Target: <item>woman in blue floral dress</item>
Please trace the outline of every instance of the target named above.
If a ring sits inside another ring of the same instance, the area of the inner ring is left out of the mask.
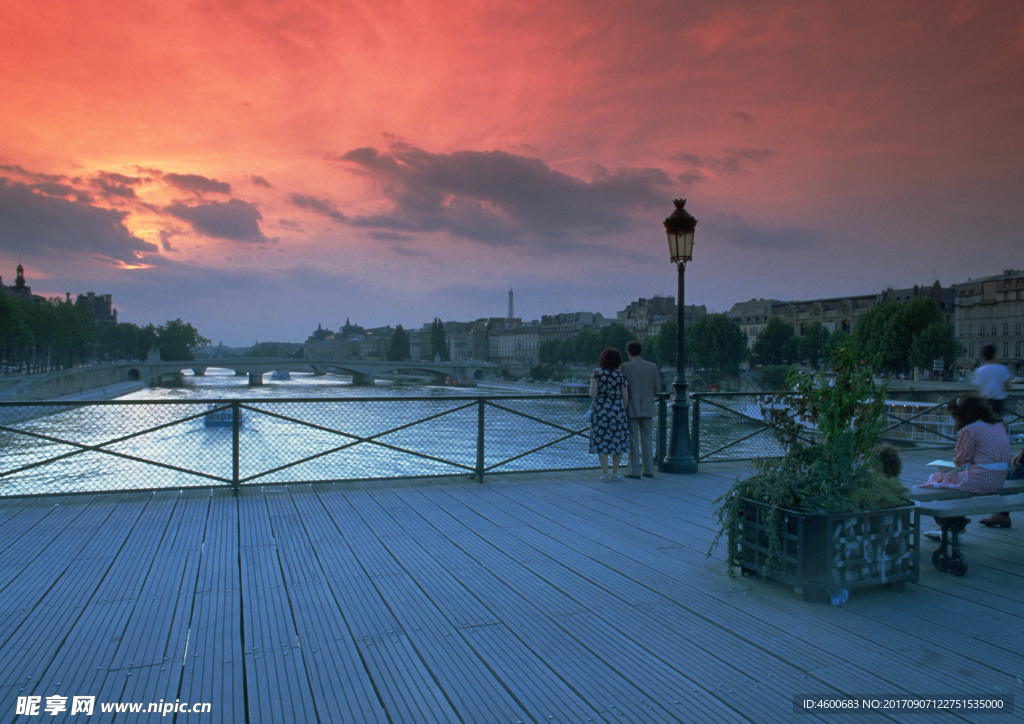
[[[590,439],[590,453],[597,453],[602,471],[601,480],[620,480],[618,469],[622,455],[628,451],[628,422],[626,410],[628,399],[628,383],[620,370],[621,354],[616,348],[606,348],[600,355],[597,368],[592,375],[590,383],[590,395],[594,400]],[[610,454],[612,466],[609,474],[608,461]]]

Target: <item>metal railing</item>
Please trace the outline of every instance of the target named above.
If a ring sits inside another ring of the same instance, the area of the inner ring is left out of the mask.
[[[732,460],[740,461],[781,455],[782,451],[765,420],[762,409],[771,395],[756,393],[720,393],[695,393],[691,399],[693,414],[692,432],[695,454],[700,462]],[[899,392],[888,395],[885,411],[886,417],[880,440],[902,447],[931,448],[948,448],[956,445],[956,432],[946,410],[947,401],[970,391],[946,392]],[[1012,395],[1004,402],[1003,419],[1009,430],[1013,444],[1024,444],[1024,397]]]
[[[252,399],[0,403],[0,497],[130,490],[153,490],[290,483],[464,475],[483,481],[485,474],[593,468],[597,460],[589,451],[589,426],[583,417],[591,401],[587,395],[519,395],[515,396]],[[657,439],[663,439],[663,424],[656,420]],[[664,454],[663,440],[658,447],[659,460]]]
[[[0,403],[0,497],[133,490],[154,490],[271,484],[466,475],[481,481],[490,474],[595,468],[596,459],[589,451],[589,427],[583,416],[591,401],[587,395],[512,395],[499,396],[177,400]],[[699,463],[778,456],[782,451],[763,418],[765,395],[752,393],[699,393],[691,396],[693,449]],[[928,400],[902,392],[901,400],[889,402],[883,438],[902,446],[950,448],[956,436],[945,412],[946,393]],[[1003,415],[1015,443],[1024,443],[1024,397],[1009,398]],[[664,460],[669,423],[666,396],[661,397],[655,422],[656,460]]]

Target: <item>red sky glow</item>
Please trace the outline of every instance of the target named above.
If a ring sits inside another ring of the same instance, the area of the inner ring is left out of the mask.
[[[795,299],[852,295],[939,281],[949,284],[1021,266],[1024,231],[1024,5],[1007,0],[691,1],[620,0],[494,2],[274,0],[8,0],[0,8],[0,276],[10,285],[20,258],[35,294],[112,293],[121,320],[144,324],[182,317],[206,336],[231,345],[302,340],[319,324],[336,330],[348,318],[366,327],[505,315],[508,288],[514,288],[518,317],[587,309],[611,316],[637,297],[674,292],[675,278],[661,224],[678,196],[699,220],[695,257],[687,269],[687,300],[718,312],[752,297]]]

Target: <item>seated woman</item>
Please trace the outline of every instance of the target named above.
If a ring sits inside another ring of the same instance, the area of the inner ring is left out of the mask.
[[[988,404],[981,398],[975,395],[969,395],[950,402],[947,408],[958,432],[954,458],[957,468],[933,473],[922,487],[954,488],[974,493],[987,494],[996,492],[1002,488],[1007,478],[1008,463],[1012,455],[1006,428],[997,420]]]

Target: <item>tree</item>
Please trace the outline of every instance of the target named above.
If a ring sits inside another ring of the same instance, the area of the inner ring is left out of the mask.
[[[163,360],[184,361],[194,360],[194,351],[211,342],[207,339],[202,337],[190,323],[183,322],[180,318],[169,322],[157,329],[157,345]]]
[[[653,339],[652,350],[653,356],[661,366],[675,366],[677,354],[677,322],[674,320],[666,320],[661,326],[658,333]]]
[[[440,318],[435,317],[432,323],[430,333],[430,360],[439,359],[443,361],[448,361],[450,356],[448,346],[445,327]]]
[[[612,324],[598,329],[598,337],[600,341],[602,350],[605,348],[614,348],[619,350],[625,360],[626,356],[625,348],[628,343],[636,339],[635,334],[621,324]]]
[[[404,329],[400,323],[396,328],[391,338],[385,358],[389,361],[402,361],[410,359],[411,355],[411,347],[409,334]]]
[[[915,337],[910,349],[909,361],[912,366],[930,369],[935,360],[942,360],[945,368],[951,367],[961,352],[961,344],[956,340],[953,328],[944,322],[939,321],[931,324]]]
[[[857,352],[862,358],[870,360],[879,357],[883,350],[883,337],[892,317],[896,315],[902,305],[898,301],[890,300],[876,306],[866,312],[857,319],[853,332],[853,337],[856,343]]]
[[[556,339],[548,339],[540,344],[538,352],[538,358],[541,365],[554,365],[564,362],[561,356],[561,341]]]
[[[792,326],[778,317],[771,317],[766,325],[757,336],[751,350],[751,357],[753,362],[758,365],[789,365],[797,361],[798,355],[798,341]]]
[[[904,371],[916,365],[911,360],[911,351],[916,338],[932,325],[943,322],[940,308],[934,300],[925,296],[917,296],[905,304],[898,301],[887,301],[870,310],[859,319],[854,330],[854,337],[857,342],[860,353],[865,359],[874,359],[881,369],[892,372]],[[931,367],[931,359],[926,366]]]
[[[15,365],[18,372],[23,371],[23,365],[27,364],[29,351],[34,344],[34,337],[28,316],[29,306],[18,300],[12,299],[0,294],[0,356],[6,365],[8,369]]]
[[[834,354],[837,349],[845,344],[849,343],[852,338],[849,332],[841,329],[835,329],[829,336],[826,342],[823,361],[830,364]]]
[[[936,302],[928,297],[918,296],[903,304],[894,315],[890,318],[882,337],[882,357],[881,362],[883,366],[894,371],[906,370],[913,366],[910,360],[910,353],[914,339],[933,323],[942,322],[941,310]]]
[[[806,328],[799,340],[799,358],[817,370],[821,364],[828,356],[829,347],[830,331],[820,322],[814,322]]]
[[[585,329],[571,338],[572,357],[578,364],[595,364],[602,347],[595,331],[591,329]]]
[[[724,313],[720,313],[707,316],[697,321],[686,330],[687,349],[690,360],[695,367],[704,368],[720,374],[735,372],[746,357],[747,351],[746,340],[741,328]]]

